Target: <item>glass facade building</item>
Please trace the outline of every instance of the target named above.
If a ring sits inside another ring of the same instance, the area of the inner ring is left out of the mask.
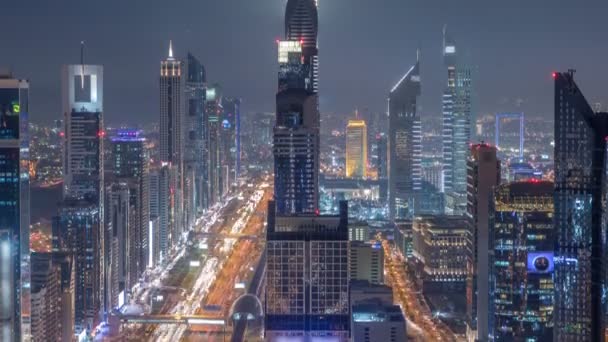
[[[188,226],[192,226],[198,214],[203,212],[207,207],[206,178],[207,180],[206,160],[207,154],[205,148],[205,132],[206,126],[205,117],[206,73],[205,69],[201,62],[194,56],[188,52],[186,66],[187,72],[185,84],[185,99],[186,105],[184,151],[184,170],[185,174],[184,201],[186,219]]]
[[[367,140],[367,126],[365,120],[349,120],[346,130],[346,178],[366,178],[367,176],[368,147]]]
[[[305,341],[319,337],[329,337],[339,341],[347,341],[349,333],[349,279],[348,219],[346,202],[340,202],[340,216],[317,216],[313,215],[281,216],[276,213],[272,200],[269,204],[267,239],[267,255],[265,317],[266,338],[270,341],[279,341],[289,338]]]
[[[418,60],[392,89],[389,94],[388,169],[389,214],[391,219],[403,219],[412,217],[414,213],[414,194],[420,191],[422,176],[421,171],[422,137],[420,116],[417,111],[417,100],[421,93],[421,85],[419,61]]]
[[[556,242],[555,257],[555,280],[554,341],[604,341],[606,310],[606,207],[606,177],[607,173],[606,156],[606,138],[608,134],[608,113],[594,113],[574,80],[574,71],[554,73],[555,95],[555,186],[554,193]]]
[[[320,143],[319,126],[319,115],[316,96],[312,90],[310,67],[303,62],[302,47],[299,41],[279,41],[279,68],[278,91],[276,98],[277,107],[273,146],[275,185],[275,200],[277,213],[282,215],[286,214],[315,213],[319,207],[319,196],[318,192],[319,178],[319,147]]]
[[[553,275],[554,266],[553,253],[555,242],[555,231],[553,223],[553,182],[531,180],[500,185],[494,190],[493,213],[491,217],[491,241],[494,253],[491,263],[491,298],[490,307],[492,335],[495,341],[552,341],[554,292]]]
[[[472,99],[471,70],[458,62],[457,53],[455,43],[444,26],[443,50],[444,64],[447,68],[447,85],[444,91],[442,101],[443,123],[442,131],[443,139],[443,173],[442,192],[450,194],[454,193],[462,195],[452,196],[454,200],[447,200],[446,214],[464,214],[466,207],[467,167],[466,162],[469,151],[469,144],[471,140],[471,127],[474,122],[472,115]]]
[[[29,239],[30,217],[29,161],[29,144],[28,127],[29,105],[29,81],[14,79],[9,75],[0,75],[0,341],[20,341],[28,338],[29,334],[30,300],[30,258]]]
[[[104,245],[102,229],[100,222],[99,206],[89,201],[81,200],[65,200],[57,216],[53,218],[53,251],[69,253],[73,255],[75,272],[74,309],[74,332],[77,336],[84,331],[91,332],[100,321],[100,311],[104,289],[102,280],[104,279],[102,260],[104,260]]]

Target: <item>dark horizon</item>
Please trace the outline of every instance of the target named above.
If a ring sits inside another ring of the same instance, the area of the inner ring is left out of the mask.
[[[439,117],[445,72],[441,60],[442,26],[447,24],[458,48],[474,66],[475,112],[479,116],[500,111],[518,110],[516,103],[521,99],[521,109],[528,116],[550,118],[553,108],[551,72],[577,68],[576,79],[591,103],[602,102],[604,110],[608,104],[602,81],[608,77],[608,68],[603,60],[608,53],[605,37],[608,32],[604,17],[608,10],[608,3],[600,0],[589,1],[583,6],[561,0],[530,3],[522,1],[496,4],[477,0],[460,3],[415,0],[407,3],[397,0],[386,0],[381,4],[363,0],[321,0],[319,15],[320,100],[322,113],[351,114],[355,108],[385,113],[388,91],[415,61],[417,47],[421,48],[422,116]],[[262,111],[273,112],[277,69],[275,39],[284,36],[283,20],[285,1],[263,1],[227,0],[220,2],[187,0],[177,5],[155,0],[148,1],[145,6],[113,0],[95,3],[66,0],[59,4],[40,1],[37,6],[19,2],[6,3],[0,17],[7,27],[20,27],[2,37],[4,54],[0,56],[0,65],[11,67],[14,76],[31,80],[31,121],[45,124],[60,117],[60,68],[62,64],[80,63],[80,40],[86,40],[85,63],[104,65],[105,122],[110,124],[158,122],[158,76],[160,60],[166,57],[169,39],[173,40],[176,56],[183,59],[189,50],[202,61],[208,73],[208,82],[221,82],[226,94],[243,98],[243,115]]]

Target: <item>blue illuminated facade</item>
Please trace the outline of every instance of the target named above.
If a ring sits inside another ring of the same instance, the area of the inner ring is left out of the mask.
[[[551,341],[553,329],[554,291],[553,275],[554,271],[554,259],[555,231],[553,223],[553,183],[545,181],[531,180],[500,185],[495,190],[492,203],[494,211],[491,217],[491,237],[494,257],[491,261],[490,314],[490,333],[496,341]]]
[[[604,341],[606,309],[606,234],[605,230],[606,210],[606,138],[608,134],[608,113],[594,113],[578,87],[574,81],[574,71],[554,73],[555,93],[555,193],[555,227],[557,234],[557,242],[555,252],[555,341]]]
[[[30,211],[29,196],[29,163],[28,108],[29,83],[24,80],[12,79],[10,75],[0,75],[0,341],[19,341],[27,339],[27,322],[21,318],[31,316],[28,310],[30,273],[29,232]]]

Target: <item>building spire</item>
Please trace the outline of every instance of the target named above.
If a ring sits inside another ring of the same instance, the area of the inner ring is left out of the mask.
[[[81,89],[84,89],[84,77],[85,73],[84,54],[85,42],[83,41],[81,41],[81,52],[80,56],[81,68]]]
[[[169,45],[169,53],[168,55],[169,59],[173,59],[174,58],[173,56],[172,41],[173,40],[170,40]]]

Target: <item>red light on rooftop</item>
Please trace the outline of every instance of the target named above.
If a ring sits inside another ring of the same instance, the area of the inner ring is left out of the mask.
[[[304,41],[303,39],[300,39],[300,44],[303,45]]]
[[[277,45],[278,44],[280,43],[280,40],[278,39],[275,40]]]
[[[105,137],[105,133],[106,135],[105,131],[101,130],[103,131],[99,131],[98,133],[98,137]]]
[[[319,209],[315,209],[315,215],[318,216],[320,215],[320,213]]]
[[[555,79],[556,79],[558,75],[557,72],[553,72],[552,74],[552,78]]]
[[[60,137],[64,137],[65,135],[65,133],[64,132],[60,132],[59,135]]]

